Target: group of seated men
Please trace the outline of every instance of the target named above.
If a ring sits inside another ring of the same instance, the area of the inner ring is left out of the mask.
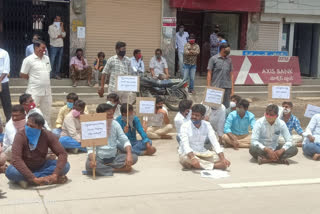
[[[27,94],[21,95],[19,99],[20,105],[14,105],[12,109],[12,117],[5,127],[3,143],[0,152],[0,172],[4,172],[10,181],[18,183],[21,187],[25,188],[30,184],[38,185],[59,184],[67,182],[66,175],[71,167],[67,160],[67,151],[74,153],[84,152],[88,154],[85,166],[85,174],[91,174],[94,167],[97,175],[110,176],[115,172],[130,172],[133,166],[141,155],[153,155],[157,151],[150,139],[165,139],[173,137],[170,133],[173,127],[170,123],[167,110],[163,105],[163,98],[156,97],[156,108],[154,116],[144,117],[142,124],[136,115],[132,105],[121,103],[117,94],[112,93],[107,96],[107,102],[97,106],[96,113],[106,113],[106,118],[108,125],[108,145],[96,146],[96,157],[93,157],[93,147],[81,147],[81,132],[80,115],[88,113],[86,103],[78,98],[75,93],[71,93],[67,95],[67,104],[60,109],[56,122],[56,129],[51,131],[43,117],[41,112],[35,105],[31,95]],[[293,106],[291,102],[283,102],[280,112],[278,106],[272,104],[267,106],[264,116],[256,121],[253,113],[249,112],[249,102],[234,94],[228,110],[223,105],[214,108],[200,104],[195,104],[190,100],[182,100],[179,104],[179,111],[175,117],[174,121],[177,133],[179,161],[184,168],[191,169],[227,169],[231,163],[225,156],[222,147],[249,148],[249,152],[259,164],[268,163],[276,163],[289,164],[288,159],[296,155],[298,151],[296,147],[300,142],[293,142],[292,131],[293,127],[301,137],[303,152],[315,160],[320,159],[320,114],[314,115],[304,133],[301,127],[299,121],[292,113]],[[251,135],[249,131],[249,126],[253,130]],[[137,131],[141,139],[137,140]],[[8,160],[10,166],[5,165]],[[284,138],[282,143],[280,137]]]

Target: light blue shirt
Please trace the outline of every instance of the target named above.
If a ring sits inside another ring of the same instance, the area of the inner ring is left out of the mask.
[[[176,48],[177,48],[179,53],[183,53],[184,51],[184,47],[188,40],[189,35],[188,32],[184,32],[182,36],[181,37],[178,31],[176,34]]]
[[[34,44],[31,44],[26,47],[26,52],[25,53],[26,57],[27,57],[33,54],[34,52]],[[48,51],[46,48],[46,52],[45,55],[50,56],[48,55]]]
[[[96,154],[100,159],[111,158],[115,157],[117,153],[117,147],[118,145],[124,148],[131,145],[129,140],[123,131],[120,125],[117,121],[113,120],[111,124],[111,129],[109,133],[108,131],[109,136],[108,137],[108,145],[100,146],[96,146]],[[93,152],[93,147],[87,147],[88,155]]]
[[[144,73],[145,69],[144,63],[142,59],[140,59],[137,61],[135,57],[131,57],[130,59],[131,63],[131,69],[132,69],[134,73]]]
[[[320,144],[320,114],[315,114],[311,119],[306,129],[306,131],[304,135],[305,138],[304,139],[303,144],[308,143],[310,143],[310,140],[306,137],[309,135],[311,135],[316,138],[315,139],[314,143]]]
[[[254,114],[248,111],[247,110],[243,118],[241,118],[237,112],[238,111],[234,111],[230,113],[226,120],[224,128],[224,133],[230,133],[237,135],[245,135],[249,133],[248,127],[250,126],[251,128],[252,130],[256,122]]]
[[[286,125],[285,122],[277,118],[273,125],[270,125],[270,124],[265,118],[264,116],[256,121],[255,125],[252,132],[251,143],[251,144],[255,146],[259,146],[262,150],[266,147],[275,150],[277,147],[279,143],[279,139],[280,135],[284,137],[285,143],[282,148],[286,150],[292,146],[292,138]]]

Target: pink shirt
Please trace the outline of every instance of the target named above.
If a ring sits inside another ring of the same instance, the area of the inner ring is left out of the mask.
[[[82,61],[77,58],[77,56],[75,56],[71,58],[70,62],[70,66],[75,65],[77,65],[75,66],[79,69],[77,70],[85,70],[83,69],[88,67],[88,64],[87,59],[84,59],[85,63],[85,65],[83,65]]]

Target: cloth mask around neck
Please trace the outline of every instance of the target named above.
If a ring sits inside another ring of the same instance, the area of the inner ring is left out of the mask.
[[[40,129],[32,128],[27,125],[25,125],[25,131],[27,138],[29,142],[29,147],[31,151],[35,150],[37,146],[39,140],[40,134],[41,136],[41,131]]]

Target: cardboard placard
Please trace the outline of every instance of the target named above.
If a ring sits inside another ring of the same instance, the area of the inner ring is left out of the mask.
[[[137,111],[136,112],[138,116],[151,115],[155,114],[156,100],[155,98],[147,97],[137,97],[136,100],[136,107]]]
[[[108,123],[106,117],[107,117],[106,113],[96,113],[94,114],[88,114],[82,115],[80,116],[81,128],[81,147],[89,147],[107,145],[108,143]]]
[[[268,100],[271,101],[288,101],[292,99],[292,92],[291,83],[272,83],[268,84]]]
[[[207,87],[205,91],[205,93],[203,103],[205,105],[207,105],[211,107],[219,107],[223,102],[224,94],[225,90],[220,88],[212,87]]]
[[[320,114],[320,108],[319,106],[315,106],[310,104],[308,104],[306,108],[306,110],[304,116],[308,118],[312,118],[315,114]]]
[[[116,78],[116,90],[120,92],[139,92],[140,90],[140,80],[139,76],[130,76],[118,75]]]

